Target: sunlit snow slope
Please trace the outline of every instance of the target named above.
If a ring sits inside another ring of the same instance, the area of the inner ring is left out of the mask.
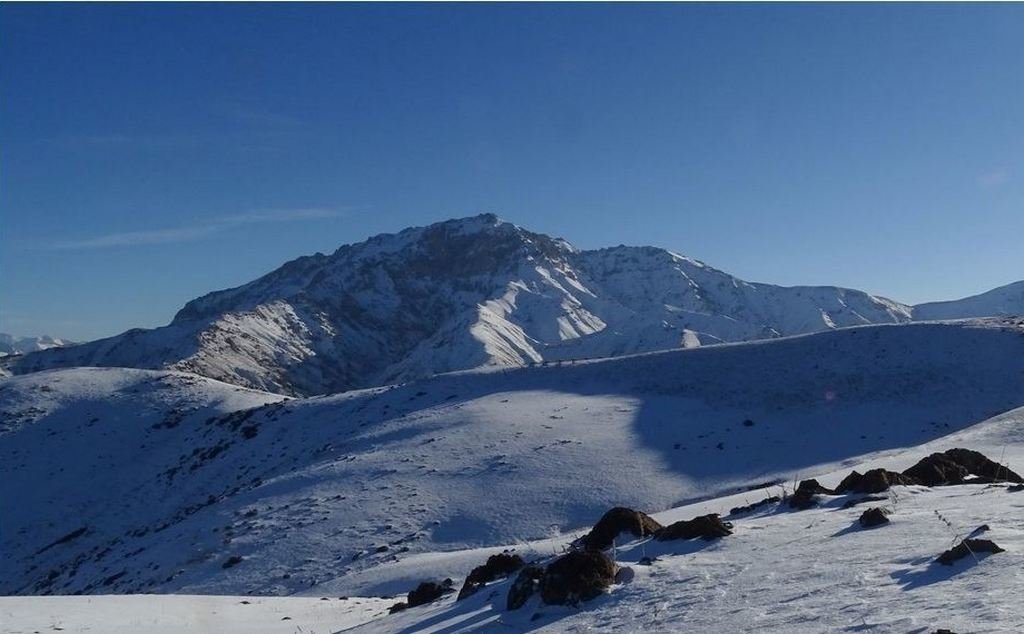
[[[0,563],[0,594],[167,592],[290,594],[328,585],[335,594],[375,594],[407,591],[419,573],[414,556],[559,536],[590,524],[616,503],[656,511],[767,481],[824,472],[864,454],[915,446],[1024,403],[1024,329],[1012,319],[980,322],[864,327],[778,340],[675,351],[557,366],[464,372],[400,386],[290,401],[183,374],[105,369],[52,371],[0,380],[0,497],[6,505],[0,521],[6,552]]]

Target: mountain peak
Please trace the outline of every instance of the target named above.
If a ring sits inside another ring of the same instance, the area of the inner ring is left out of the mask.
[[[104,341],[31,354],[5,364],[15,373],[72,365],[115,366],[181,370],[248,387],[296,395],[316,394],[418,379],[439,373],[485,366],[513,367],[546,361],[614,356],[672,348],[786,336],[864,324],[905,322],[927,313],[859,291],[836,287],[788,287],[748,282],[665,248],[621,245],[597,250],[576,250],[565,240],[526,230],[490,212],[380,235],[341,247],[331,254],[300,257],[247,284],[188,301],[166,328],[132,331]],[[1024,306],[1024,300],[1007,287],[992,297],[982,296],[982,308]]]

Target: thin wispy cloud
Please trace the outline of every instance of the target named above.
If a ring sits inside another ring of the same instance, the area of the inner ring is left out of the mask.
[[[256,210],[243,213],[216,217],[189,225],[162,228],[150,230],[111,233],[80,239],[69,240],[53,243],[50,248],[62,250],[113,248],[191,242],[208,238],[226,231],[250,225],[272,223],[313,221],[340,217],[344,215],[343,211],[335,209],[315,208]]]

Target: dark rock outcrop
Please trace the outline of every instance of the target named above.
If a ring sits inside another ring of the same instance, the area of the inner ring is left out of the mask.
[[[709,540],[727,536],[732,534],[732,524],[721,520],[718,514],[709,514],[692,519],[674,523],[657,531],[654,537],[659,541],[666,541],[680,539],[688,539],[701,538]]]
[[[472,595],[485,585],[497,579],[506,577],[523,567],[525,563],[521,557],[515,554],[507,553],[499,553],[489,557],[484,565],[474,568],[467,577],[457,597],[457,601]]]
[[[918,483],[915,479],[907,475],[882,469],[872,469],[863,474],[853,470],[836,488],[836,493],[863,493],[867,494],[880,493],[887,490],[892,486],[899,485],[913,485]]]
[[[944,552],[937,558],[937,562],[944,565],[950,565],[962,558],[980,553],[997,553],[1004,552],[1004,549],[1000,547],[991,540],[977,539],[968,539],[963,540],[953,548]]]
[[[954,448],[945,452],[945,454],[964,467],[973,475],[995,481],[1001,481],[1017,483],[1024,483],[1024,479],[1006,466],[993,461],[979,452],[961,448]]]
[[[1000,481],[1020,483],[1024,481],[1019,475],[1005,466],[992,461],[979,452],[955,447],[945,452],[931,454],[903,472],[903,475],[912,477],[920,483],[929,486],[937,486],[961,484],[971,475],[990,481]]]
[[[406,603],[406,607],[414,607],[430,603],[453,591],[453,583],[451,579],[446,579],[440,583],[430,581],[421,583],[413,590],[408,593]],[[406,609],[396,607],[402,604],[396,604],[392,609]]]
[[[863,512],[859,519],[860,525],[865,528],[875,527],[889,523],[888,516],[890,512],[879,507],[871,507]]]
[[[545,575],[545,571],[542,567],[535,565],[529,565],[520,570],[508,593],[506,606],[508,610],[515,610],[523,606],[527,601],[537,590],[541,581]]]
[[[574,551],[558,559],[549,565],[540,581],[539,588],[542,600],[549,605],[575,605],[582,601],[593,599],[603,593],[614,581],[617,567],[608,556],[598,551]]]
[[[604,514],[590,532],[579,541],[585,550],[599,551],[609,548],[620,533],[627,532],[637,537],[644,537],[652,535],[662,527],[659,523],[644,513],[623,507],[615,507]]]
[[[751,512],[765,506],[776,504],[782,500],[777,496],[769,496],[763,500],[749,504],[732,508],[729,513],[730,516],[739,515]]]
[[[814,479],[808,479],[800,482],[794,494],[789,499],[790,506],[801,510],[810,508],[815,505],[815,496],[819,494],[830,495],[836,495],[836,492],[821,485]]]

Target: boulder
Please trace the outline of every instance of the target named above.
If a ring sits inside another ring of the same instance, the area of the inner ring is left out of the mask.
[[[540,594],[543,601],[551,605],[576,605],[580,602],[589,600],[598,596],[611,586],[615,578],[616,566],[608,556],[598,551],[574,551],[558,559],[549,565],[539,583]]]
[[[623,507],[615,507],[604,514],[590,532],[579,541],[585,550],[601,551],[609,548],[620,533],[627,532],[637,537],[645,537],[653,534],[662,527],[659,523],[644,513]]]
[[[408,593],[406,602],[408,607],[414,607],[432,602],[453,591],[453,583],[451,579],[446,579],[443,583],[438,583],[430,581],[421,583],[413,590]]]
[[[1024,483],[1024,479],[1006,466],[993,461],[979,452],[961,448],[953,448],[944,453],[957,463],[965,467],[971,474],[994,481],[1001,481],[1017,483]]]
[[[506,606],[508,610],[516,610],[523,606],[532,595],[536,592],[541,581],[545,575],[545,571],[542,567],[535,565],[529,565],[521,569],[511,586],[507,598],[507,602]]]
[[[732,534],[732,523],[723,522],[717,514],[709,514],[689,520],[680,521],[658,530],[655,534],[655,538],[659,541],[666,541],[680,539],[688,539],[701,538],[709,540],[727,536]]]
[[[488,583],[498,579],[506,577],[523,567],[525,563],[521,557],[515,554],[507,553],[499,553],[489,557],[484,565],[474,568],[466,579],[457,597],[457,601],[472,595]]]
[[[903,474],[878,468],[870,470],[863,474],[853,470],[836,488],[836,493],[861,493],[870,494],[883,492],[895,485],[908,485],[919,484],[914,478]]]
[[[976,555],[983,552],[996,553],[1004,552],[1004,549],[1000,547],[990,540],[968,538],[963,540],[953,548],[942,553],[936,561],[941,564],[946,565],[951,565],[958,560],[971,555]]]
[[[819,494],[831,495],[835,495],[836,492],[821,485],[814,479],[808,479],[800,482],[794,494],[790,497],[789,502],[791,507],[799,509],[806,509],[815,505],[815,496]]]
[[[955,448],[942,453],[931,454],[903,472],[904,475],[909,476],[928,486],[939,486],[963,483],[968,476],[973,475],[989,481],[1003,481],[1019,483],[1024,481],[1021,477],[1007,467],[994,462],[979,452],[960,448]]]
[[[888,519],[889,511],[878,507],[871,507],[862,513],[859,519],[860,525],[865,528],[875,527],[889,523],[890,520]]]

